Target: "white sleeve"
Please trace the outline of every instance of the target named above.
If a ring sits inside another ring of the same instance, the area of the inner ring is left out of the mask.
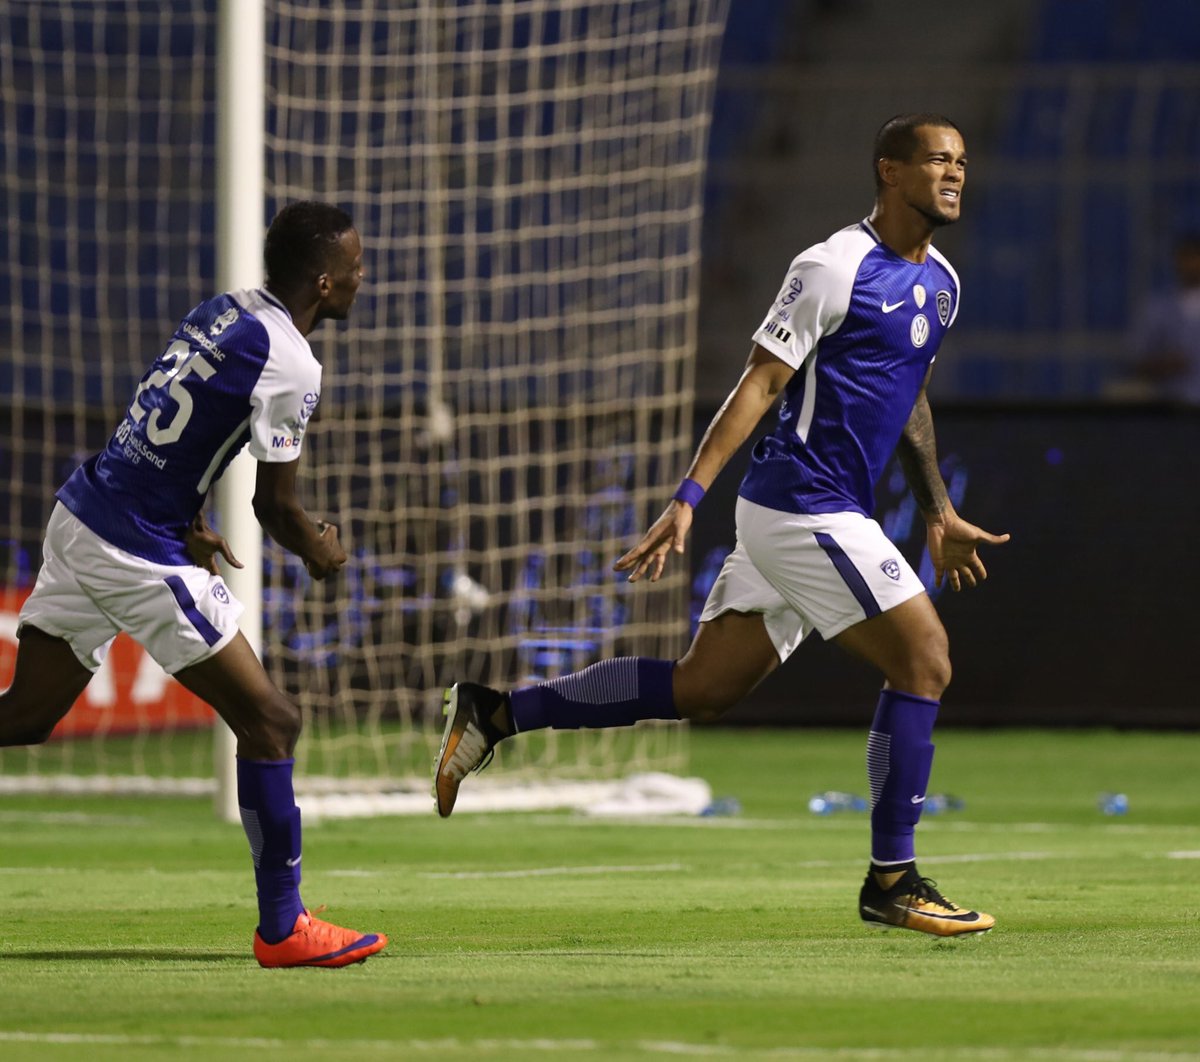
[[[798,369],[821,338],[836,331],[847,314],[854,276],[819,245],[803,253],[793,261],[773,306],[752,339],[794,369]]]
[[[321,367],[309,353],[291,349],[286,345],[273,342],[265,365],[251,396],[251,406],[249,452],[259,462],[291,462],[299,457],[307,425],[320,397]]]

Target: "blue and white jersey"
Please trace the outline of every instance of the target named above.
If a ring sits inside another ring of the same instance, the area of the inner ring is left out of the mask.
[[[770,312],[753,340],[796,370],[786,389],[776,429],[757,443],[739,495],[757,504],[788,513],[858,512],[869,517],[873,508],[873,488],[894,451],[943,336],[956,317],[959,300],[959,279],[947,260],[931,247],[924,264],[909,263],[883,244],[870,224],[865,221],[842,230],[796,257]]]
[[[179,324],[169,344],[139,383],[130,407],[103,451],[83,463],[57,492],[58,499],[98,536],[129,553],[162,564],[190,565],[184,542],[186,530],[212,485],[248,441],[251,455],[261,462],[290,462],[298,458],[307,424],[320,398],[321,367],[284,307],[269,292],[259,289],[226,293],[199,304]]]

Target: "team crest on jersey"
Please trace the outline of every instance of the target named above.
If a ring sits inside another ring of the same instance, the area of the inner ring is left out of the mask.
[[[927,317],[923,314],[918,314],[913,318],[910,330],[910,336],[912,344],[916,348],[922,348],[929,339],[930,331],[930,325]]]
[[[948,325],[952,303],[952,298],[950,292],[946,290],[939,290],[936,295],[936,302],[938,317],[943,326]]]
[[[899,581],[901,573],[900,565],[896,559],[888,559],[880,564],[880,569],[886,576],[894,581]]]
[[[919,310],[924,306],[926,299],[926,290],[921,284],[915,284],[912,289],[915,302]]]
[[[219,336],[239,318],[239,312],[237,308],[230,308],[216,318],[209,330],[211,336]]]

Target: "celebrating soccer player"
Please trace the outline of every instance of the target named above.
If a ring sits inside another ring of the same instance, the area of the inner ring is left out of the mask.
[[[633,581],[659,579],[670,552],[682,553],[696,504],[781,393],[784,397],[776,429],[757,444],[736,505],[737,544],[715,582],[691,647],[678,662],[633,657],[602,661],[580,672],[506,694],[463,682],[448,691],[446,728],[435,769],[434,794],[439,815],[450,815],[462,780],[505,737],[539,728],[618,727],[649,718],[714,719],[746,695],[814,630],[879,668],[885,679],[868,739],[867,760],[871,797],[871,861],[858,901],[862,921],[947,936],[988,931],[993,916],[955,905],[915,868],[914,836],[932,766],[934,721],[951,673],[947,636],[918,576],[872,518],[874,485],[895,451],[927,524],[928,547],[938,580],[956,591],[987,578],[976,547],[1008,541],[962,519],[954,510],[939,472],[926,388],[938,347],[959,310],[959,277],[930,243],[936,230],[959,219],[967,160],[962,134],[950,120],[935,114],[908,114],[889,119],[876,136],[873,156],[876,196],[872,215],[796,256],[755,339],[745,372],[707,430],[675,496],[638,544],[615,563]]]
[[[0,746],[42,743],[80,695],[120,630],[135,638],[164,669],[215,709],[236,735],[238,804],[253,857],[260,913],[252,949],[261,966],[341,966],[362,960],[386,946],[387,937],[344,929],[313,917],[300,899],[301,827],[292,787],[293,752],[301,727],[301,712],[273,684],[235,623],[242,610],[218,574],[217,553],[237,565],[227,543],[204,523],[202,508],[209,488],[246,443],[258,463],[253,507],[260,524],[275,541],[301,558],[314,580],[332,575],[347,562],[335,526],[312,520],[295,496],[297,466],[306,427],[319,399],[322,370],[306,338],[321,320],[347,318],[362,279],[362,244],[349,216],[331,205],[298,201],[280,211],[266,235],[266,286],[219,295],[191,309],[140,383],[126,413],[104,450],[87,460],[58,491],[44,541],[42,569],[19,617],[19,647],[13,684],[0,698]]]

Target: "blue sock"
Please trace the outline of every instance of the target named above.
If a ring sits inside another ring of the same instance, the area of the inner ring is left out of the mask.
[[[266,943],[277,943],[292,933],[296,919],[304,909],[299,893],[301,844],[300,810],[295,804],[292,782],[293,760],[259,761],[238,758],[237,763],[238,797],[240,814],[253,856],[260,918],[258,932]]]
[[[878,864],[911,862],[915,857],[914,832],[923,808],[934,752],[931,736],[940,702],[885,688],[881,693],[868,741],[867,763],[871,795],[872,861]]]
[[[559,729],[626,727],[644,719],[677,719],[672,686],[673,661],[639,658],[617,658],[599,662],[579,672],[513,692],[509,697],[516,732],[548,728]]]

